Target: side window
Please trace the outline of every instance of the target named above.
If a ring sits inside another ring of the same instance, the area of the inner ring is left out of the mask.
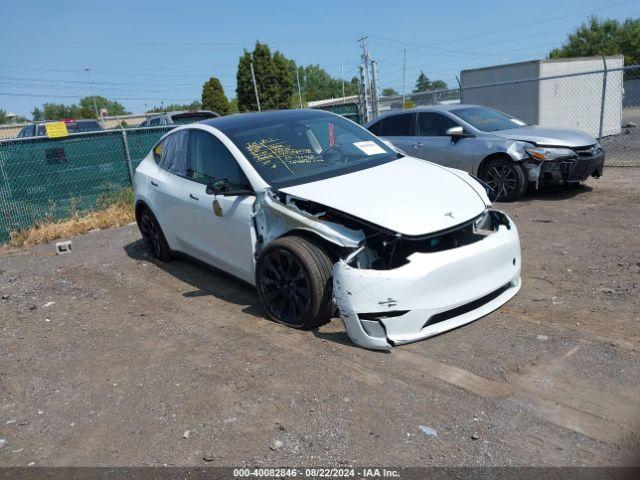
[[[411,113],[406,113],[404,114],[392,115],[384,118],[381,122],[382,123],[379,134],[383,136],[415,136],[415,114]]]
[[[418,136],[446,136],[446,130],[452,127],[458,126],[458,124],[451,119],[442,114],[434,112],[422,112],[418,114]]]
[[[19,138],[30,137],[34,136],[34,128],[33,124],[23,128],[20,132],[18,136]]]
[[[160,124],[160,117],[155,117],[157,118],[151,118],[153,119],[149,120],[149,126],[159,126]]]
[[[160,157],[159,165],[162,169],[180,176],[185,176],[187,171],[188,145],[189,134],[187,130],[182,130],[169,135],[160,145],[160,149],[154,147],[154,158],[158,153]]]
[[[187,177],[205,185],[215,179],[221,179],[226,178],[231,186],[236,189],[245,188],[250,188],[249,183],[236,160],[231,153],[224,145],[221,141],[212,134],[205,131],[192,129],[194,130],[189,130],[190,134],[189,163],[187,171]]]
[[[168,137],[158,143],[153,149],[153,156],[154,160],[159,167],[160,165],[161,159],[164,146],[168,142],[169,142],[171,137]]]
[[[378,121],[369,127],[369,131],[373,133],[375,135],[380,135],[381,133],[380,134],[382,123],[382,121]]]

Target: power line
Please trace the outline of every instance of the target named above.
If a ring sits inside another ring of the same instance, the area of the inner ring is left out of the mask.
[[[525,27],[533,26],[582,15],[588,14],[592,14],[599,11],[638,2],[638,0],[627,0],[625,1],[607,5],[587,11],[583,11],[560,16],[547,18],[536,21],[527,21],[526,24],[519,24],[512,27],[502,28],[499,30],[488,31],[460,37],[456,37],[455,41],[459,42],[463,40],[500,33],[511,30],[520,30]],[[407,46],[428,50],[436,46],[448,44],[451,41],[445,41],[433,43],[429,47],[409,42],[405,42],[389,39],[385,39],[385,40]],[[382,39],[385,37],[373,36]]]
[[[61,95],[39,94],[24,93],[8,92],[0,92],[0,95],[5,96],[29,97],[42,98],[79,98],[79,95]],[[155,97],[114,97],[110,100],[137,100],[160,101],[164,100],[167,98]],[[193,97],[189,98],[175,98],[175,97],[171,100],[178,101],[193,101]]]

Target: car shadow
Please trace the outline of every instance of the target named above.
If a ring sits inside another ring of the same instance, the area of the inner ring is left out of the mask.
[[[324,332],[317,328],[311,331],[315,337],[324,340],[336,343],[341,345],[359,350],[362,350],[362,348],[354,344],[349,338],[345,330],[338,331]],[[333,317],[332,322],[342,322],[338,317]],[[379,350],[371,350],[378,352],[384,352]]]
[[[195,289],[181,293],[186,298],[195,298],[209,295],[233,304],[244,307],[241,312],[267,319],[261,306],[257,295],[253,286],[193,258],[178,253],[171,262],[163,262],[152,257],[142,239],[123,246],[126,255],[135,260],[149,262],[187,284]]]
[[[593,191],[593,187],[583,184],[576,186],[564,186],[566,185],[549,186],[543,187],[538,190],[531,188],[517,201],[525,203],[535,201],[561,201],[570,199]]]
[[[221,300],[243,307],[242,312],[270,322],[278,323],[268,318],[263,309],[256,292],[255,287],[222,271],[191,257],[179,253],[171,262],[163,262],[156,259],[150,254],[142,239],[123,246],[126,255],[135,260],[149,262],[183,282],[193,287],[193,289],[182,293],[184,298],[196,298],[210,295]],[[331,332],[322,332],[317,328],[310,331],[315,337],[358,349],[349,339],[345,331]],[[336,316],[332,321],[341,321]]]

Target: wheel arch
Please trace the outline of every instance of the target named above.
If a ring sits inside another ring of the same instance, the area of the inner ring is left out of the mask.
[[[135,204],[135,210],[134,208],[135,216],[135,220],[139,227],[140,224],[140,217],[143,211],[147,209],[155,216],[153,212],[146,202],[143,200],[137,200]]]
[[[286,232],[277,238],[281,238],[295,236],[301,237],[311,242],[316,244],[323,249],[334,263],[338,261],[349,250],[335,242],[331,241],[312,230],[308,230],[303,228],[295,228]],[[277,240],[275,238],[271,241]]]
[[[476,173],[479,176],[488,163],[493,160],[498,159],[506,159],[514,162],[515,163],[523,163],[518,160],[514,158],[506,152],[493,152],[483,158],[479,165]]]

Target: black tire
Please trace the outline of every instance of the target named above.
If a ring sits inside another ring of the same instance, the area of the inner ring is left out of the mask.
[[[479,173],[479,177],[492,188],[495,190],[495,200],[508,202],[516,200],[524,194],[528,186],[528,175],[526,170],[522,165],[518,164],[507,158],[498,158],[489,161],[484,165]]]
[[[171,260],[172,256],[171,251],[161,228],[157,220],[151,211],[147,207],[140,213],[139,228],[145,243],[148,247],[153,257],[165,262]]]
[[[290,236],[275,240],[265,247],[258,258],[256,269],[256,284],[260,300],[268,317],[275,321],[297,329],[310,329],[318,327],[329,322],[335,310],[332,297],[332,261],[321,247],[304,238],[296,236]]]

